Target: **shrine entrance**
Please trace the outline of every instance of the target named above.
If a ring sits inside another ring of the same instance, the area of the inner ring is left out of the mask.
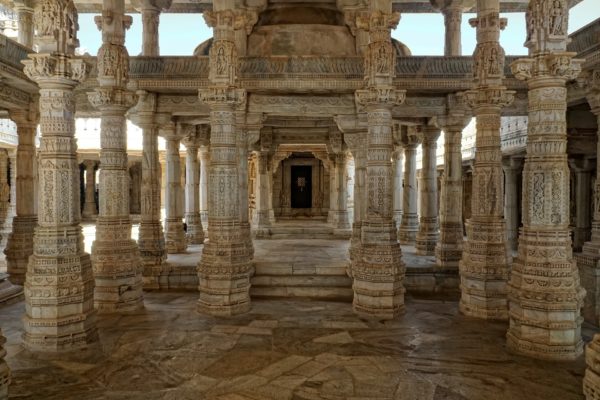
[[[300,165],[291,166],[291,184],[290,186],[291,208],[299,208],[308,209],[312,208],[312,166]]]

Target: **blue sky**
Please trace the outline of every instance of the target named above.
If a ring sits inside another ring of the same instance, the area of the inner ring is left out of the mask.
[[[206,25],[200,14],[162,14],[160,25],[160,43],[161,55],[191,55],[197,45],[212,36],[212,31]],[[398,27],[393,33],[393,37],[405,43],[411,50],[414,55],[442,55],[444,44],[444,29],[443,18],[441,14],[403,14]],[[508,25],[501,35],[501,42],[507,54],[519,55],[528,53],[523,46],[525,38],[525,18],[524,13],[512,13],[502,15],[508,18]],[[573,32],[600,17],[600,11],[599,0],[585,0],[570,10],[569,32]],[[79,36],[81,47],[94,56],[101,43],[101,36],[93,20],[94,14],[79,14],[80,29]],[[133,14],[133,26],[127,33],[126,45],[131,56],[141,53],[141,18],[139,14]],[[464,14],[462,28],[462,49],[464,55],[472,54],[476,44],[475,29],[469,26],[468,19],[476,16],[473,14]]]

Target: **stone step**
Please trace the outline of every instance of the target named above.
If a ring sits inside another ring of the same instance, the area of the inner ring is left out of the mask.
[[[253,298],[288,298],[292,297],[299,298],[306,298],[322,300],[338,301],[351,302],[353,298],[353,291],[351,287],[314,287],[298,286],[276,287],[251,286],[250,293]]]
[[[342,262],[325,262],[323,265],[311,263],[303,263],[267,262],[257,262],[254,264],[255,268],[255,275],[260,276],[260,275],[281,276],[313,275],[346,276],[347,262],[340,261]]]
[[[250,279],[252,286],[269,287],[312,287],[316,288],[323,287],[352,287],[352,282],[348,276],[332,275],[295,275],[280,275],[276,276],[256,275]]]

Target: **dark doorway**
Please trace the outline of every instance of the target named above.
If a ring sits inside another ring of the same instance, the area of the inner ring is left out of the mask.
[[[291,166],[291,208],[312,208],[312,166]]]

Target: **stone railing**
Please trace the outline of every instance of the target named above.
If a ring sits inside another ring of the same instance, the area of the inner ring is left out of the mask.
[[[409,56],[407,57],[397,57],[396,72],[397,77],[408,78],[414,77],[419,78],[472,78],[473,62],[472,56],[455,56],[451,57],[439,56]],[[507,78],[512,76],[510,65],[514,60],[527,56],[507,56],[505,64],[504,73]]]
[[[12,146],[17,146],[18,142],[17,128],[15,123],[9,119],[0,119],[0,143],[5,144]]]
[[[0,63],[7,65],[16,69],[22,71],[24,66],[20,61],[27,58],[27,56],[32,50],[3,35],[0,35]]]
[[[130,78],[134,79],[139,78],[153,78],[153,77],[178,79],[176,78],[193,78],[208,79],[209,67],[209,61],[208,57],[183,56],[154,57],[138,56],[140,57],[131,57],[130,62]]]
[[[567,46],[568,51],[577,53],[578,57],[585,57],[591,53],[600,51],[600,18],[599,18],[569,35],[571,41]]]

